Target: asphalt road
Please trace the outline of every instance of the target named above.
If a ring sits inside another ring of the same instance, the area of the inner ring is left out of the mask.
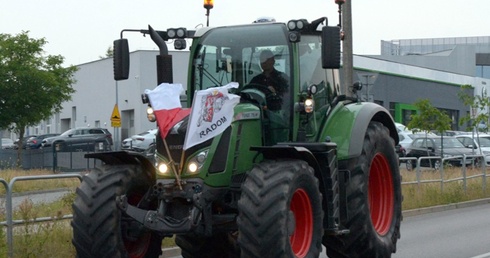
[[[474,258],[490,258],[490,200],[477,203],[469,203],[436,207],[415,211],[405,213],[404,219],[401,225],[401,238],[398,242],[397,249],[397,253],[393,254],[392,258]],[[181,258],[182,256],[177,255],[175,250],[169,250],[160,257],[171,258]],[[325,249],[319,258],[327,258]]]
[[[406,217],[401,225],[401,238],[398,244],[397,253],[392,257],[397,258],[410,258],[414,257],[423,258],[443,257],[448,258],[479,258],[490,257],[490,203],[463,208],[429,213],[411,217]]]

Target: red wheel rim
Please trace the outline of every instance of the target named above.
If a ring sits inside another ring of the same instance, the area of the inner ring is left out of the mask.
[[[313,230],[313,214],[311,205],[309,197],[307,193],[302,189],[297,189],[294,193],[291,201],[290,208],[294,215],[295,221],[295,228],[293,233],[290,237],[290,241],[293,252],[295,256],[300,258],[306,256],[310,248],[312,240]]]
[[[140,237],[139,237],[137,241],[129,241],[125,240],[124,243],[125,248],[128,253],[129,258],[143,258],[147,252],[150,242],[150,237],[151,237],[150,233],[145,233],[145,234]]]
[[[393,180],[390,167],[387,159],[384,155],[377,153],[373,159],[369,174],[368,193],[370,212],[372,223],[376,231],[380,235],[385,235],[389,230],[393,221],[394,205],[394,191]]]
[[[151,232],[147,232],[141,235],[140,235],[136,241],[131,241],[127,239],[123,239],[124,245],[129,257],[132,258],[144,258],[144,257],[148,250],[150,244],[151,236]],[[129,196],[128,201],[129,204],[134,205],[138,204],[142,197],[143,196],[138,194],[134,194]]]

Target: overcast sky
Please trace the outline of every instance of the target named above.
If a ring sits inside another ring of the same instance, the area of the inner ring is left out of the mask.
[[[23,31],[30,31],[29,35],[33,38],[46,38],[48,43],[45,47],[47,53],[65,56],[65,63],[75,65],[95,60],[104,55],[108,47],[112,46],[113,40],[119,38],[121,29],[147,29],[149,23],[153,28],[162,30],[173,27],[186,27],[190,29],[207,24],[202,0],[182,0],[178,1],[162,0],[86,0],[82,1],[66,0],[0,0],[0,33],[17,34]],[[490,0],[467,0],[463,1],[447,0],[352,0],[353,22],[353,40],[354,54],[380,54],[380,40],[481,36],[490,36]],[[249,23],[261,16],[272,16],[278,21],[285,22],[291,19],[305,18],[310,21],[323,16],[329,17],[329,25],[336,25],[338,21],[337,5],[331,0],[215,0],[215,7],[211,9],[210,26],[227,25]],[[135,33],[124,35],[129,39],[131,51],[141,49],[156,49],[150,38]]]

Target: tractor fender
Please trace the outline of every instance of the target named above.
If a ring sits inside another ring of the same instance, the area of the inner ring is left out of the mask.
[[[324,127],[319,135],[318,141],[330,141],[337,144],[338,156],[340,160],[356,157],[361,155],[364,137],[368,126],[371,121],[376,121],[381,123],[390,130],[389,134],[394,140],[395,145],[398,144],[399,138],[393,119],[387,110],[383,107],[377,104],[369,102],[358,102],[347,104],[339,103],[328,116]]]
[[[292,159],[303,160],[307,162],[315,171],[320,171],[320,166],[314,155],[311,151],[304,147],[299,146],[277,145],[272,146],[258,147],[251,147],[250,150],[255,151],[263,155],[264,159],[274,160],[281,159]]]
[[[107,165],[140,165],[148,178],[154,181],[156,177],[156,170],[151,161],[144,156],[140,154],[135,152],[121,151],[114,151],[110,152],[106,152],[92,153],[85,154],[84,158],[90,158],[99,159]]]

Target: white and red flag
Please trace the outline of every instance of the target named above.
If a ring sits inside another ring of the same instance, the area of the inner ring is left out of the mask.
[[[154,112],[158,125],[162,138],[165,139],[168,133],[174,125],[191,113],[191,109],[185,108],[183,110],[180,100],[180,96],[184,91],[182,84],[176,84],[162,83],[152,90],[145,90],[146,95],[147,94]]]
[[[239,103],[240,97],[234,94],[228,93],[229,88],[238,88],[238,83],[232,82],[224,86],[211,88],[204,90],[196,91],[192,105],[192,111],[189,120],[187,131],[183,148],[184,150],[203,142],[216,136],[223,132],[231,123],[233,118],[235,105]]]

